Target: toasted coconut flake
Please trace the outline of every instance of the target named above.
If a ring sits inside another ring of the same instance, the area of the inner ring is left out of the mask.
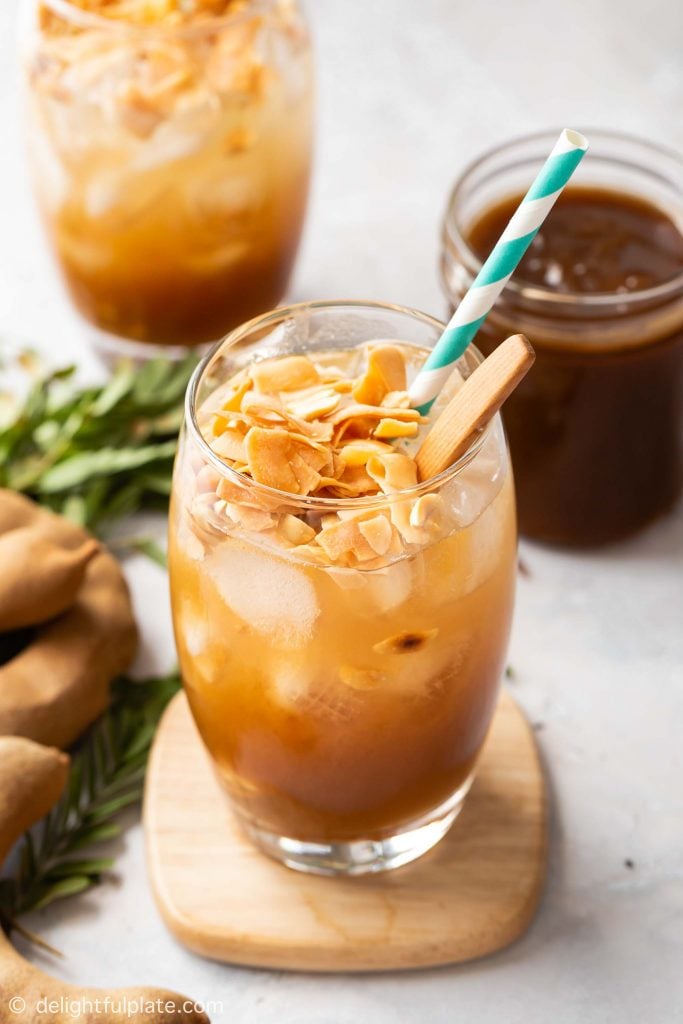
[[[415,437],[418,432],[418,423],[401,421],[395,418],[386,418],[381,420],[373,432],[373,437],[378,438],[386,438]]]
[[[276,496],[268,495],[248,485],[250,483],[240,484],[223,476],[218,484],[216,493],[220,499],[241,506],[263,509],[270,511],[277,509],[280,504],[280,499]]]
[[[211,441],[211,448],[219,457],[236,462],[244,463],[247,459],[246,451],[244,442],[245,438],[245,434],[242,430],[225,428],[222,433]]]
[[[315,537],[316,533],[313,528],[296,516],[286,512],[281,518],[279,523],[278,530],[281,537],[291,544],[297,546],[310,543]]]
[[[405,544],[414,545],[425,543],[429,540],[432,532],[428,526],[416,527],[411,524],[410,519],[412,508],[412,504],[409,500],[393,502],[389,510],[392,523],[398,531]]]
[[[382,672],[376,669],[359,667],[348,665],[342,665],[339,670],[339,678],[344,684],[357,691],[368,691],[376,688],[386,681],[386,675]]]
[[[336,514],[340,521],[354,521],[359,522],[371,519],[378,514],[377,510],[374,508],[350,507],[352,508],[340,508]]]
[[[418,528],[429,526],[438,530],[442,527],[446,512],[445,503],[441,495],[430,493],[422,496],[417,500],[411,509],[409,519],[411,526]]]
[[[290,412],[278,397],[262,395],[256,392],[249,392],[243,399],[241,414],[247,422],[265,425],[281,425],[286,424],[291,434],[308,438],[313,438],[321,442],[328,442],[332,439],[333,429],[332,424],[322,421],[316,421],[310,422]]]
[[[367,462],[367,471],[370,476],[379,486],[384,493],[391,494],[417,485],[417,468],[413,459],[402,453],[393,452],[385,455],[375,455]]]
[[[216,437],[223,433],[228,427],[228,420],[223,416],[219,414],[214,414],[211,423],[211,433],[213,437]]]
[[[241,370],[227,382],[218,386],[203,402],[198,413],[201,424],[211,421],[213,414],[223,412],[230,412],[239,410],[241,403],[242,397],[251,387],[251,381],[247,370]]]
[[[222,529],[221,519],[223,503],[216,499],[215,495],[203,494],[195,496],[190,507],[190,518],[193,530],[196,534],[213,537],[220,536]]]
[[[242,400],[245,394],[250,391],[252,384],[251,378],[246,373],[243,378],[226,396],[221,405],[221,409],[228,412],[239,411],[241,407]]]
[[[243,396],[241,406],[241,413],[256,422],[279,423],[286,421],[286,411],[279,397],[266,394],[256,390],[250,390]]]
[[[290,433],[280,428],[266,429],[254,426],[250,429],[246,436],[245,445],[252,477],[258,482],[276,489],[302,495],[309,494],[318,484],[320,477],[314,466],[317,460],[321,466],[327,457],[325,451],[318,451],[308,443],[292,437]]]
[[[386,408],[411,408],[411,403],[409,393],[406,391],[393,391],[386,394],[382,400],[381,405]]]
[[[258,81],[252,55],[255,36],[260,24],[260,19],[252,18],[245,22],[238,23],[221,32],[211,50],[206,66],[207,76],[213,87],[221,92],[240,92],[258,96]]]
[[[224,513],[228,519],[245,530],[256,532],[260,532],[268,530],[274,526],[275,520],[272,514],[267,511],[242,504],[239,505],[225,502]]]
[[[324,485],[334,496],[345,497],[351,497],[377,493],[378,487],[368,474],[363,466],[347,466],[337,480],[328,478]]]
[[[353,403],[339,409],[328,419],[334,426],[349,420],[364,419],[371,420],[380,420],[386,416],[387,412],[386,408],[367,404]],[[402,409],[398,408],[392,411],[394,416],[401,421],[412,421],[419,422],[421,414],[415,409],[410,408]]]
[[[370,458],[374,455],[379,455],[393,452],[392,446],[381,442],[368,439],[354,439],[343,443],[342,454],[346,466],[365,466]]]
[[[195,490],[196,494],[209,493],[213,494],[218,486],[220,478],[218,471],[209,465],[203,465],[199,470],[195,479]]]
[[[406,375],[404,355],[398,347],[390,345],[379,345],[370,349],[368,356],[368,364],[364,375],[357,381],[352,390],[353,397],[361,404],[379,405],[387,393],[393,391],[404,391],[406,387]]]
[[[295,551],[295,555],[306,561],[325,566],[329,561],[325,554],[319,545],[316,540],[310,543],[296,546]]]
[[[283,391],[293,391],[318,382],[319,378],[318,370],[310,360],[304,356],[289,356],[289,357],[270,359],[254,364],[251,368],[250,372],[256,388],[261,393],[274,395]]]
[[[308,394],[297,393],[297,397],[286,401],[286,407],[289,412],[298,418],[308,421],[320,418],[335,410],[340,402],[341,396],[331,388],[322,386],[311,390]]]
[[[308,495],[315,491],[320,485],[321,478],[319,473],[313,468],[304,456],[303,451],[293,454],[291,461],[291,469],[294,474],[298,484],[300,494]]]
[[[327,555],[330,561],[338,563],[354,564],[376,558],[376,553],[361,533],[356,522],[337,520],[334,524],[325,527],[318,535],[318,543]]]
[[[427,630],[419,630],[399,633],[373,645],[373,652],[382,655],[397,655],[413,653],[424,649],[428,643],[438,635],[438,627]]]
[[[358,524],[359,531],[377,555],[384,555],[389,551],[393,536],[393,531],[392,526],[387,516],[380,514],[370,519],[363,521]]]

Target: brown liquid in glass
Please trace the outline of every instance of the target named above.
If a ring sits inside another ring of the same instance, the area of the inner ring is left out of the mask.
[[[584,546],[611,541],[634,531],[671,505],[682,487],[683,324],[667,336],[621,346],[603,340],[594,325],[587,323],[585,331],[596,333],[589,345],[580,347],[529,334],[538,356],[534,368],[505,406],[504,418],[509,436],[517,485],[520,528],[525,535],[553,543]],[[657,207],[636,197],[606,189],[570,188],[564,192],[519,266],[515,279],[578,298],[599,293],[614,296],[615,312],[619,294],[635,292],[672,280],[683,273],[683,237],[674,222]],[[469,229],[467,239],[474,252],[483,258],[490,252],[522,196],[513,196],[486,211]],[[490,320],[479,332],[476,343],[487,355],[503,338]],[[648,315],[656,321],[659,307],[656,301]]]

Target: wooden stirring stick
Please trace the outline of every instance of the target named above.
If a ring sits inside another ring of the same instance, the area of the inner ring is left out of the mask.
[[[468,450],[480,430],[495,414],[529,370],[535,359],[535,353],[525,336],[519,334],[507,338],[475,370],[466,380],[441,413],[416,454],[416,462],[420,479],[424,481],[435,477],[451,465]]]

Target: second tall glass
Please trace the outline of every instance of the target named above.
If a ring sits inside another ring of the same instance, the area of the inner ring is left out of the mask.
[[[76,307],[94,327],[93,336],[100,347],[135,355],[153,354],[152,346],[190,346],[213,341],[241,321],[275,305],[284,294],[297,249],[307,200],[312,138],[312,74],[309,36],[298,5],[290,0],[250,0],[242,4],[110,3],[105,7],[93,0],[30,0],[26,63],[29,142],[38,200],[53,246]]]

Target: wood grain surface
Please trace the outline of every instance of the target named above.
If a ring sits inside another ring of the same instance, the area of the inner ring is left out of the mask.
[[[255,848],[240,829],[217,782],[193,724],[184,695],[176,697],[165,714],[155,742],[148,773],[144,814],[148,867],[158,907],[171,932],[191,950],[217,960],[254,966],[309,971],[364,971],[413,968],[457,962],[487,955],[510,944],[526,930],[537,907],[546,874],[546,793],[533,734],[520,709],[508,694],[503,692],[479,766],[478,775],[462,813],[445,839],[423,858],[400,869],[378,875],[336,879],[299,874],[269,859]]]

